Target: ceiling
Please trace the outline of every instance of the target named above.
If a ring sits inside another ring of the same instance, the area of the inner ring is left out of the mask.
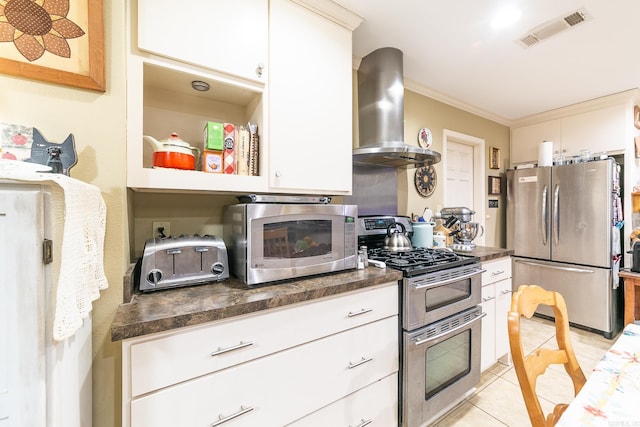
[[[560,0],[393,0],[333,0],[365,19],[353,34],[353,56],[359,59],[379,47],[394,47],[403,51],[405,83],[407,88],[507,125],[518,119],[538,113],[627,90],[640,87],[640,0]],[[549,21],[561,22],[562,18],[580,10],[586,11],[587,20],[524,48],[518,40]],[[495,31],[490,25],[493,15],[504,6],[512,6],[523,10],[520,19],[511,26]]]

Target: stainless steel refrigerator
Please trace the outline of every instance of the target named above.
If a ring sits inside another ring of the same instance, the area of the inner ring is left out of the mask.
[[[507,247],[514,250],[513,263],[513,289],[522,284],[538,284],[546,289],[560,292],[566,301],[570,322],[575,325],[598,331],[608,338],[613,337],[622,326],[622,308],[623,290],[617,275],[621,251],[619,226],[622,220],[619,193],[619,166],[612,157],[602,160],[557,166],[511,170],[507,170]],[[553,318],[553,311],[547,307],[540,307],[537,313]]]

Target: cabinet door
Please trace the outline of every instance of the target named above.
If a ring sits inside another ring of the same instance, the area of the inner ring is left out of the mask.
[[[554,151],[561,155],[562,123],[560,119],[556,119],[512,129],[511,136],[511,165],[531,162],[536,164],[538,160],[538,150],[539,142],[546,141],[554,141]]]
[[[319,194],[344,194],[351,191],[352,169],[352,35],[351,31],[288,0],[271,0],[270,5],[270,44],[269,100],[270,188],[280,191]]]
[[[499,358],[509,353],[508,322],[507,316],[511,306],[512,284],[511,278],[495,283],[495,357]]]
[[[256,70],[260,65],[265,66],[267,55],[267,30],[268,18],[267,0],[226,0],[222,1],[190,0],[179,2],[167,0],[138,0],[138,47],[143,50],[174,59],[210,68],[233,75],[256,81],[265,81],[265,75],[256,74]]]
[[[568,155],[579,155],[581,150],[589,150],[593,153],[597,152],[624,149],[627,142],[625,134],[628,126],[625,105],[620,105],[566,117],[562,119],[562,146]]]
[[[495,287],[493,283],[482,287],[482,311],[487,314],[482,321],[481,350],[481,371],[484,371],[493,365],[496,361],[495,344],[495,328],[496,324],[495,295]]]
[[[38,185],[22,185],[0,184],[0,269],[0,420],[5,420],[9,426],[44,426],[46,422],[46,374],[44,361],[45,347],[45,270],[40,255],[44,236],[43,196]]]

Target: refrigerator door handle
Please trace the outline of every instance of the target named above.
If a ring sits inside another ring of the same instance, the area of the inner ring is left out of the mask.
[[[542,267],[552,269],[560,270],[577,273],[590,274],[594,273],[594,270],[587,269],[583,268],[571,267],[563,267],[550,265],[542,263],[535,262],[533,261],[515,260],[516,263],[518,263],[538,267]]]
[[[542,242],[545,247],[547,244],[547,232],[548,228],[547,207],[547,188],[546,184],[543,188],[541,199],[542,197],[542,207],[541,211],[542,229]]]
[[[559,241],[559,185],[556,184],[554,192],[553,213],[553,225],[554,237],[555,245],[558,245]]]

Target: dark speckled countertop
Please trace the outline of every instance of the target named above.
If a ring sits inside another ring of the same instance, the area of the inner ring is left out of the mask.
[[[480,246],[476,246],[473,251],[469,252],[460,252],[460,254],[468,254],[473,255],[479,257],[481,262],[484,262],[499,258],[505,257],[513,255],[514,251],[502,248]]]
[[[398,270],[369,267],[363,270],[352,270],[273,284],[251,287],[235,279],[228,279],[221,282],[134,295],[130,302],[122,304],[118,307],[111,326],[111,340],[115,341],[173,329],[242,315],[339,294],[372,286],[400,280],[403,275]],[[129,276],[124,279],[126,288],[131,276]],[[129,299],[125,293],[125,301]]]

